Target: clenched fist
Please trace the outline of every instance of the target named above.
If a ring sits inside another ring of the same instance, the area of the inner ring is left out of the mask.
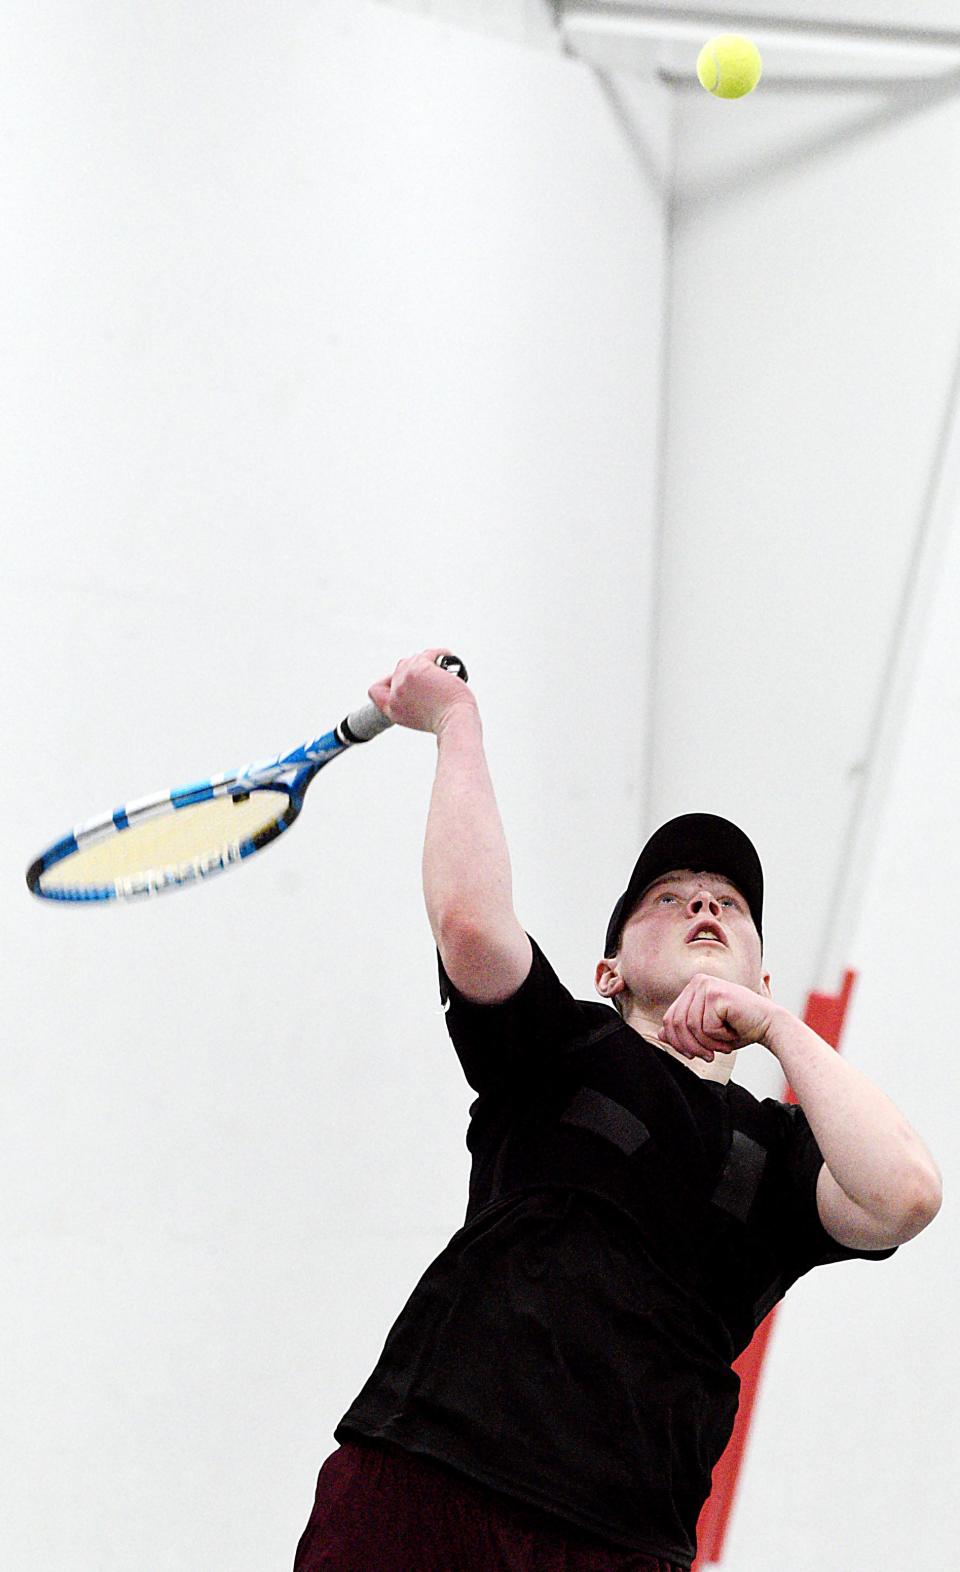
[[[717,1052],[728,1053],[751,1043],[765,1044],[777,1007],[768,995],[755,992],[745,986],[706,974],[695,974],[664,1014],[660,1040],[689,1058],[702,1058],[711,1062]]]
[[[451,711],[462,705],[468,705],[477,710],[476,700],[464,681],[453,672],[436,665],[437,656],[453,653],[442,648],[434,648],[401,660],[392,674],[373,684],[368,690],[369,697],[393,723],[413,729],[439,733]]]

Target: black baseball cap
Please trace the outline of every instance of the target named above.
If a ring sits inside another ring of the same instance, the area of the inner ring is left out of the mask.
[[[604,957],[609,958],[616,954],[624,926],[643,894],[660,875],[670,870],[685,868],[723,875],[737,887],[745,898],[762,944],[763,873],[757,852],[745,833],[727,819],[706,812],[680,815],[663,825],[648,839],[635,866],[626,890],[615,906],[607,929]]]

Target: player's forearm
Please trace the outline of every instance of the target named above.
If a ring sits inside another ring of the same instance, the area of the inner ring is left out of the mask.
[[[775,1055],[810,1125],[828,1169],[848,1197],[873,1216],[884,1220],[922,1209],[938,1210],[940,1202],[940,1173],[932,1157],[910,1124],[886,1095],[797,1017],[782,1009],[775,1012],[765,1046]]]
[[[483,747],[481,719],[478,710],[464,705],[452,709],[437,736],[438,758],[425,835],[422,864],[424,895],[431,927],[438,943],[441,931],[463,922],[483,926],[512,911],[512,880],[508,850]]]

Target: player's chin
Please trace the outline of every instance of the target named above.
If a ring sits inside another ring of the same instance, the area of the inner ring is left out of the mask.
[[[728,948],[718,944],[700,945],[688,945],[686,960],[690,976],[701,973],[731,978],[731,965],[733,958]]]

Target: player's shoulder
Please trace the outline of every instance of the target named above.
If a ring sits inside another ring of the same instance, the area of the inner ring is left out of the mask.
[[[457,945],[438,945],[442,1002],[449,1015],[450,1005],[473,1025],[487,1020],[500,1031],[509,1022],[511,1029],[525,1029],[540,1035],[559,1029],[565,1037],[589,1040],[624,1027],[617,1009],[601,1001],[577,998],[565,985],[535,938],[517,925],[499,934],[462,935]]]
[[[586,1000],[577,998],[573,1001],[578,1007],[582,1025],[582,1037],[588,1042],[596,1040],[618,1031],[631,1031],[614,1006],[595,1000]]]
[[[780,1146],[788,1142],[798,1133],[802,1117],[800,1107],[769,1096],[759,1098],[746,1087],[734,1081],[727,1083],[728,1108],[733,1126],[769,1146]]]

